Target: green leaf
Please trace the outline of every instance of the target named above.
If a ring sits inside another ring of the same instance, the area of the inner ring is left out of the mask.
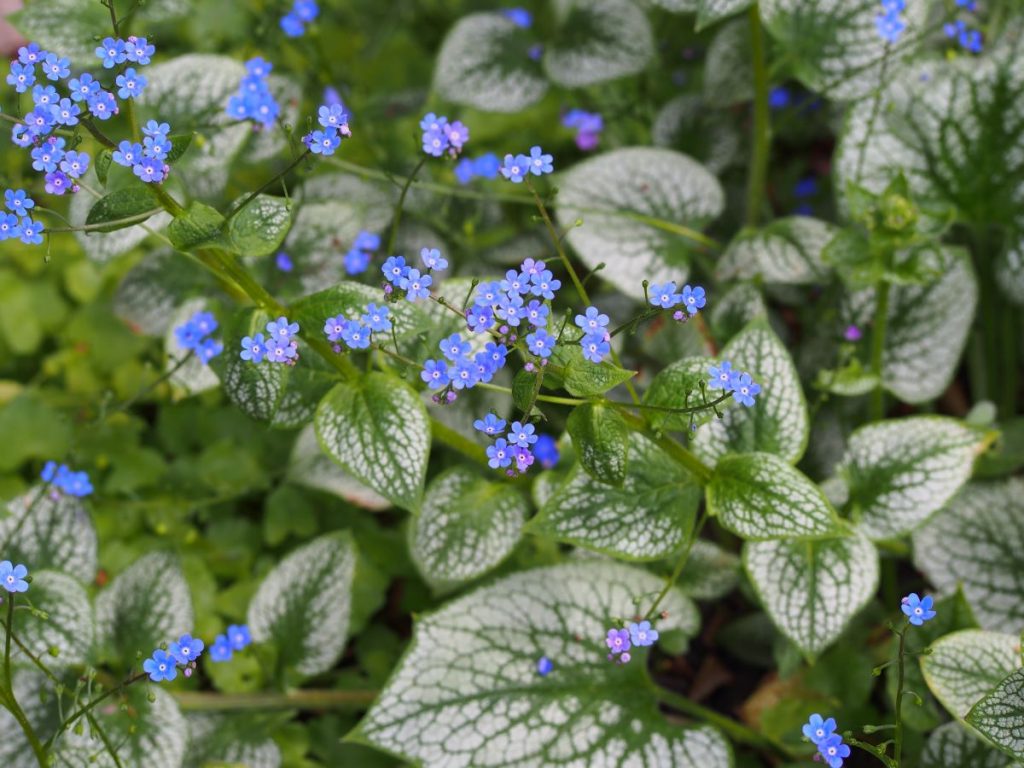
[[[153,552],[138,559],[98,594],[96,601],[97,647],[112,650],[122,662],[132,662],[138,653],[148,654],[162,643],[172,641],[184,633],[194,631],[194,618],[190,591],[177,558],[169,553]]]
[[[837,100],[855,100],[871,93],[879,83],[899,69],[901,61],[915,50],[925,36],[926,4],[909,4],[900,17],[906,22],[906,29],[896,44],[889,44],[877,32],[876,17],[880,14],[876,0],[762,0],[759,6],[766,28],[785,52],[793,74],[811,90]]]
[[[4,559],[27,564],[32,570],[47,569],[64,571],[83,582],[89,582],[95,577],[97,566],[97,538],[95,529],[80,499],[62,494],[54,496],[42,486],[37,486],[7,504],[7,517],[0,519],[0,549]]]
[[[771,453],[728,454],[719,460],[711,480],[706,489],[709,514],[717,516],[722,525],[745,539],[819,539],[837,535],[840,531],[837,515],[820,488],[799,471]]]
[[[746,19],[738,19],[725,25],[716,32],[708,47],[704,70],[703,95],[704,102],[712,107],[725,108],[752,100],[754,95],[753,81],[754,77],[750,53],[751,35],[750,26]]]
[[[928,737],[922,756],[922,768],[1008,768],[1007,758],[990,747],[981,739],[958,722],[946,722],[934,730]]]
[[[366,310],[367,302],[382,304],[381,291],[353,281],[342,281],[326,289],[300,299],[291,306],[292,318],[300,327],[321,329],[327,318],[341,315],[351,319],[358,319]],[[397,338],[401,341],[412,338],[429,328],[429,323],[422,309],[413,303],[405,301],[387,305]],[[390,339],[390,331],[385,338]]]
[[[807,657],[814,659],[837,639],[857,612],[874,597],[879,577],[879,558],[874,546],[864,535],[856,534],[848,537],[817,541],[780,541],[748,542],[744,545],[743,560],[752,584],[763,606],[781,632],[794,642]]]
[[[1020,636],[970,629],[948,634],[932,644],[932,653],[921,657],[921,668],[929,689],[950,713],[959,718],[964,718],[975,704],[1005,679],[1011,673],[1021,668]]]
[[[173,330],[172,317],[176,308],[182,305],[188,296],[204,290],[209,292],[210,284],[205,273],[196,269],[188,258],[167,248],[149,251],[122,278],[114,296],[113,305],[114,312],[136,332],[152,336],[164,336],[168,330]]]
[[[237,251],[246,259],[254,259],[267,256],[277,251],[287,234],[292,222],[290,201],[270,195],[259,195],[240,212],[230,220],[228,235]]]
[[[433,85],[440,95],[448,101],[494,112],[517,112],[539,100],[547,92],[548,85],[538,64],[528,54],[533,37],[508,19],[496,13],[473,13],[461,18],[447,34],[438,53]]]
[[[102,227],[97,227],[96,231],[109,232],[124,228],[132,224],[122,222],[123,219],[131,219],[135,223],[140,223],[135,220],[147,214],[159,212],[160,204],[150,187],[142,184],[134,184],[106,195],[94,204],[89,212],[85,222],[87,226],[106,225]]]
[[[242,360],[234,351],[242,338],[265,333],[265,326],[271,318],[265,311],[256,309],[246,309],[236,313],[224,323],[224,329],[221,337],[231,352],[220,355],[211,361],[210,367],[220,379],[225,392],[231,401],[252,418],[264,421],[270,421],[280,408],[288,378],[293,368],[287,365],[270,363],[265,360],[259,364]],[[305,350],[300,343],[301,366],[309,362],[303,354]]]
[[[567,429],[573,440],[581,466],[597,481],[621,487],[626,476],[630,435],[625,421],[616,409],[600,403],[587,403],[574,408],[567,421]]]
[[[70,58],[76,67],[90,67],[96,64],[94,41],[98,32],[109,33],[110,20],[106,10],[99,3],[86,5],[76,0],[44,0],[27,3],[27,7],[10,15],[10,19],[22,36],[37,43],[45,50],[58,52],[62,56]]]
[[[289,482],[333,494],[362,508],[377,511],[388,509],[392,505],[388,500],[355,479],[345,471],[325,453],[317,439],[314,424],[308,424],[300,433],[293,448],[287,472]]]
[[[861,427],[850,436],[839,472],[849,486],[849,504],[854,518],[872,539],[877,540],[899,536],[911,531],[944,506],[969,478],[974,460],[982,445],[978,435],[958,421],[944,417],[920,416],[874,423]]]
[[[348,533],[333,533],[322,536],[290,553],[262,581],[248,608],[247,619],[254,642],[275,642],[281,661],[302,675],[311,676],[327,671],[334,665],[344,648],[350,615],[352,580],[355,572],[356,552]]]
[[[696,27],[696,31],[699,32],[723,19],[745,10],[752,4],[752,0],[697,0],[698,15]]]
[[[112,160],[112,151],[106,148],[102,148],[98,153],[94,165],[94,169],[101,186],[106,187],[108,175]]]
[[[1024,625],[1024,605],[1021,600],[1024,590],[1024,481],[1014,478],[996,484],[968,484],[944,508],[913,533],[914,564],[937,589],[945,593],[961,587],[980,626],[985,629],[1007,632],[1019,631]]]
[[[707,381],[708,360],[703,357],[685,357],[663,368],[653,379],[643,395],[642,403],[653,408],[643,411],[644,417],[653,428],[660,430],[690,431],[691,424],[698,425],[716,417],[712,411],[704,411],[693,414],[678,414],[664,409],[674,409],[691,408],[713,399],[713,393],[702,399],[700,384]],[[728,401],[719,406],[724,411],[728,406]]]
[[[822,252],[836,234],[835,226],[821,220],[803,216],[793,216],[776,220],[764,227],[753,231],[743,231],[732,240],[719,262],[717,274],[721,281],[747,280],[757,277],[770,284],[801,285],[821,283],[826,280],[828,271],[822,260]]]
[[[17,601],[23,605],[29,600],[36,611],[17,611],[14,621],[15,635],[35,656],[45,659],[48,666],[59,667],[78,665],[86,662],[92,648],[94,628],[93,610],[84,587],[74,577],[55,571],[33,569],[29,570],[32,578],[29,591]],[[15,646],[12,650],[12,661],[29,664],[29,659]],[[6,632],[0,627],[0,642],[5,638]],[[58,652],[56,656],[50,656],[51,648]]]
[[[53,684],[36,668],[25,668],[12,670],[12,685],[14,697],[24,712],[29,723],[40,738],[45,738],[55,730],[60,721],[60,715],[55,698],[52,694]],[[22,728],[6,708],[0,707],[0,732],[5,735],[0,741],[0,763],[7,768],[39,768],[39,764],[34,755]]]
[[[426,767],[542,764],[546,766],[619,764],[625,755],[636,755],[651,765],[671,765],[677,768],[730,768],[733,760],[726,740],[710,727],[682,727],[666,723],[647,692],[644,651],[639,651],[629,665],[608,664],[604,637],[615,616],[631,616],[637,611],[635,599],[660,591],[664,581],[642,570],[609,562],[581,562],[517,573],[456,600],[416,624],[412,643],[384,690],[349,739],[374,746]],[[660,633],[679,629],[692,636],[698,625],[694,606],[674,589],[664,602],[669,618],[656,623]],[[535,669],[542,654],[553,660],[554,670],[544,678]]]
[[[715,600],[723,597],[734,589],[739,583],[739,558],[702,538],[693,542],[687,561],[676,583],[679,589],[689,596],[699,600]]]
[[[569,88],[587,86],[638,73],[644,69],[654,50],[653,34],[644,12],[629,0],[567,0],[561,4],[559,29],[554,41],[545,48],[543,62],[545,71],[553,83]]]
[[[193,202],[185,213],[175,218],[168,227],[168,236],[173,247],[182,251],[189,251],[205,245],[224,245],[221,229],[225,222],[224,217],[217,211],[211,207],[199,202]]]
[[[763,390],[753,407],[734,407],[726,410],[721,419],[711,420],[698,430],[694,444],[695,453],[713,463],[727,453],[765,452],[774,454],[793,464],[802,457],[808,442],[810,428],[806,402],[800,380],[787,348],[764,319],[752,323],[726,344],[719,359],[731,361],[735,370],[748,372]],[[721,393],[713,390],[708,397],[718,397]]]
[[[561,372],[564,387],[569,393],[578,397],[588,397],[601,394],[627,381],[636,375],[636,372],[623,369],[608,361],[604,361],[596,364],[585,359],[579,345],[562,345],[557,347],[552,362],[565,367]]]
[[[440,587],[452,586],[477,578],[496,566],[509,555],[518,542],[530,506],[515,488],[505,483],[485,479],[466,467],[455,467],[435,478],[428,487],[421,512],[414,520],[410,530],[410,551],[418,569],[428,583]]]
[[[637,433],[630,436],[629,459],[621,488],[596,481],[578,465],[573,468],[567,480],[544,505],[539,514],[529,522],[528,530],[625,559],[650,560],[666,557],[683,547],[690,540],[701,490],[695,479],[648,439]]]
[[[966,717],[966,721],[977,729],[998,747],[1017,761],[1024,761],[1024,669],[1018,669],[1004,680],[992,691],[974,705]]]
[[[589,269],[604,265],[599,275],[611,285],[638,299],[643,297],[642,279],[657,283],[685,280],[688,271],[686,254],[691,242],[669,231],[665,224],[680,225],[698,229],[718,216],[724,208],[724,192],[718,180],[699,163],[684,154],[661,148],[633,147],[606,152],[577,164],[560,176],[557,215],[559,225],[568,231],[567,240]],[[576,219],[582,219],[584,225],[575,227]]]
[[[171,134],[168,138],[171,144],[171,149],[167,154],[166,163],[173,163],[182,157],[187,151],[191,145],[195,134],[191,132],[183,134]]]
[[[398,506],[414,512],[418,510],[422,496],[431,439],[428,416],[421,400],[408,384],[392,376],[374,372],[360,380],[341,382],[325,396],[317,410],[314,422],[319,440],[327,453],[356,478]]]

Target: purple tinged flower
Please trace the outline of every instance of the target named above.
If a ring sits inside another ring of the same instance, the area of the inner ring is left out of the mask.
[[[659,639],[659,634],[656,629],[651,628],[650,622],[645,620],[638,623],[630,623],[628,627],[631,642],[633,646],[644,647],[653,645]]]
[[[526,472],[531,465],[535,462],[535,457],[530,449],[520,446],[514,446],[513,451],[514,458],[516,465],[516,470],[520,473]]]
[[[862,332],[857,325],[851,324],[844,331],[843,336],[846,341],[853,342],[859,341],[862,337]]]
[[[133,167],[140,162],[143,156],[143,148],[141,144],[131,142],[126,140],[120,142],[117,149],[112,154],[113,161],[125,167]]]
[[[820,714],[814,713],[810,717],[808,722],[802,726],[803,735],[816,745],[819,745],[828,739],[834,732],[837,726],[835,719],[831,718],[824,720]]]
[[[124,63],[127,59],[127,54],[125,42],[119,39],[108,37],[103,40],[101,45],[95,49],[95,54],[102,62],[104,68],[110,69],[119,64]]]
[[[508,434],[506,436],[510,444],[521,447],[526,448],[535,443],[538,438],[535,432],[535,426],[529,423],[525,424],[519,421],[515,421],[510,426]]]
[[[924,622],[928,621],[936,616],[936,612],[933,608],[933,599],[930,595],[921,598],[915,593],[911,593],[902,599],[901,608],[902,612],[907,616],[910,623],[915,626],[921,626]]]
[[[533,146],[530,151],[529,164],[529,172],[538,176],[553,172],[553,159],[552,155],[544,153],[540,146]]]
[[[25,578],[28,574],[27,567],[21,564],[15,565],[9,560],[0,561],[0,587],[11,593],[22,593],[28,591],[29,585]]]
[[[631,662],[631,654],[628,652],[622,652],[619,658],[620,663],[625,664]]]
[[[544,329],[538,329],[533,333],[529,334],[526,338],[527,345],[530,352],[542,358],[550,358],[557,340],[554,336],[550,334]]]
[[[494,326],[495,320],[493,310],[486,305],[476,304],[466,312],[467,325],[469,329],[477,333],[483,332]]]
[[[238,651],[244,650],[252,641],[249,629],[247,625],[230,625],[227,629],[227,637],[233,650]]]
[[[185,634],[180,637],[178,641],[170,643],[168,647],[168,653],[180,664],[186,665],[198,659],[202,652],[205,646],[202,640],[198,638],[194,638],[189,634]]]
[[[670,281],[664,284],[651,284],[649,287],[649,303],[654,306],[667,309],[675,306],[681,301],[682,297],[677,291],[677,287],[675,281]]]
[[[504,468],[510,466],[512,462],[512,451],[506,440],[502,438],[498,438],[493,445],[487,447],[486,452],[488,459],[488,465],[493,469]]]
[[[447,365],[443,360],[441,361],[431,359],[425,361],[423,369],[420,374],[421,378],[428,386],[432,390],[440,389],[446,386],[450,380]]]
[[[420,253],[422,262],[427,269],[438,270],[442,270],[448,267],[448,262],[441,254],[440,250],[436,248],[423,248]]]
[[[842,738],[839,734],[833,734],[825,740],[818,744],[819,753],[826,764],[831,768],[841,768],[845,759],[851,754],[851,750],[849,746],[843,743]]]
[[[329,341],[334,342],[341,340],[343,332],[348,322],[345,318],[341,316],[327,318],[323,330]]]
[[[440,157],[448,147],[449,143],[445,134],[440,130],[423,131],[422,138],[422,148],[425,153],[434,157]]]
[[[389,318],[390,312],[387,306],[379,306],[374,303],[368,303],[366,311],[361,318],[362,322],[369,327],[372,332],[386,332],[392,329],[392,323]]]
[[[214,662],[224,662],[229,661],[232,657],[233,653],[231,645],[226,635],[222,634],[218,634],[209,649],[208,654],[210,659]]]
[[[165,167],[163,163],[155,158],[147,157],[142,157],[133,167],[133,173],[144,182],[149,183],[159,183],[163,181]]]
[[[609,322],[609,317],[601,312],[595,307],[592,306],[587,308],[583,314],[579,314],[575,316],[574,321],[575,325],[581,329],[587,334],[596,333],[603,333]]]
[[[545,677],[553,671],[553,664],[549,658],[543,655],[537,662],[537,671],[540,676]]]
[[[251,337],[244,337],[241,342],[241,351],[240,356],[242,360],[260,363],[267,354],[267,349],[263,334],[258,333]]]
[[[50,173],[46,174],[44,178],[45,182],[44,188],[47,193],[55,195],[62,195],[72,186],[72,182],[63,171],[58,170]]]
[[[585,335],[580,342],[583,353],[585,359],[596,364],[601,363],[610,352],[610,343],[607,339],[607,332],[603,331],[599,333]]]
[[[174,680],[177,674],[176,662],[167,652],[158,649],[153,652],[152,657],[144,661],[143,665],[143,669],[149,676],[151,681],[155,682],[168,681]]]
[[[538,434],[536,443],[532,447],[534,455],[544,469],[550,469],[557,465],[560,456],[556,440],[551,435],[545,434]]]
[[[294,264],[289,255],[285,252],[281,251],[275,255],[275,267],[282,272],[288,273],[294,270]]]
[[[626,629],[620,629],[612,628],[607,631],[606,642],[609,649],[612,654],[619,654],[629,650],[631,647],[630,632]]]
[[[706,305],[706,296],[704,288],[699,286],[693,287],[686,285],[683,289],[681,295],[681,302],[689,315],[694,315]]]
[[[269,338],[274,338],[281,342],[288,342],[299,333],[299,323],[291,322],[283,316],[276,320],[270,321],[266,324],[266,330]]]
[[[52,81],[57,81],[69,76],[70,72],[70,59],[58,55],[54,53],[48,53],[42,63],[41,68],[45,76]]]
[[[502,165],[500,171],[505,178],[514,183],[521,183],[529,172],[530,168],[530,158],[525,155],[520,154],[515,156],[511,154],[506,154]]]
[[[499,418],[495,413],[488,413],[483,419],[479,419],[474,422],[474,428],[479,431],[489,436],[493,436],[502,433],[506,425],[506,421]]]
[[[460,121],[455,121],[445,125],[443,129],[445,138],[452,151],[453,156],[457,155],[469,140],[469,129]]]
[[[90,158],[88,153],[71,150],[66,153],[60,164],[60,169],[72,179],[80,179],[88,169],[90,162]]]
[[[268,362],[279,363],[287,363],[291,360],[297,358],[297,342],[293,341],[284,341],[269,335],[266,341],[266,358]]]

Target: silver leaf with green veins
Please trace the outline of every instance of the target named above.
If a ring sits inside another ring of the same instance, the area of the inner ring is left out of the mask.
[[[954,717],[964,718],[972,707],[1011,673],[1022,667],[1020,635],[1016,635],[969,629],[946,635],[932,644],[930,655],[922,656],[920,661],[923,674],[929,689]]]
[[[968,714],[966,720],[1006,753],[1018,761],[1024,761],[1024,670],[1017,670],[1000,683],[997,687],[976,704]]]
[[[712,107],[725,108],[753,99],[753,68],[750,56],[751,31],[746,19],[738,19],[725,25],[717,31],[708,47],[704,71],[703,98]]]
[[[563,0],[564,12],[557,38],[544,52],[543,64],[545,71],[552,82],[568,88],[587,86],[634,74],[643,70],[654,51],[654,39],[646,14],[630,0]]]
[[[602,561],[569,564],[517,573],[455,601],[417,623],[412,644],[382,693],[351,737],[432,768],[464,768],[484,766],[588,766],[592,768],[674,766],[678,768],[731,768],[732,756],[727,742],[714,728],[668,726],[644,691],[645,651],[638,651],[628,665],[608,663],[603,638],[614,616],[631,616],[663,586],[663,580],[636,568]],[[692,604],[674,589],[663,604],[670,618],[657,622],[658,631],[680,629],[690,636],[697,630],[697,614]],[[545,654],[553,661],[554,669],[546,678],[537,674],[537,660]]]
[[[85,663],[92,649],[94,621],[93,610],[84,587],[73,577],[56,571],[31,570],[32,583],[29,594],[20,600],[22,605],[29,599],[34,607],[45,614],[47,618],[30,611],[18,611],[14,618],[15,635],[35,656],[45,659],[48,666],[55,668]],[[11,650],[14,662],[31,663],[16,646]],[[50,648],[59,652],[54,658],[49,655]],[[7,633],[0,629],[0,641]]]
[[[4,559],[29,564],[32,571],[39,569],[59,570],[73,575],[82,582],[89,582],[95,577],[97,566],[97,538],[94,526],[80,498],[58,493],[51,485],[44,493],[44,486],[39,485],[7,503],[7,517],[0,518],[0,551]]]
[[[922,756],[922,768],[1009,768],[1009,760],[991,747],[962,725],[955,721],[943,724],[929,734]]]
[[[293,447],[287,472],[287,478],[290,482],[336,495],[362,508],[377,511],[388,509],[391,505],[387,499],[353,478],[325,453],[318,442],[313,424],[308,424],[300,433]]]
[[[767,283],[794,285],[819,283],[827,279],[828,269],[821,261],[821,253],[836,234],[836,227],[828,222],[804,216],[793,216],[776,220],[761,229],[739,235],[729,245],[719,262],[717,274],[720,280],[750,279],[759,276]]]

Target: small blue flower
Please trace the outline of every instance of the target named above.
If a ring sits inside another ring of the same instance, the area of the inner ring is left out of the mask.
[[[68,84],[71,97],[74,102],[86,101],[100,91],[101,87],[100,83],[95,80],[91,74],[86,72],[82,74],[79,78],[72,78]]]
[[[12,62],[9,73],[6,79],[7,83],[13,86],[17,93],[25,93],[35,82],[34,67],[30,64],[24,64],[17,62]]]
[[[683,289],[681,295],[681,301],[687,312],[691,315],[695,315],[702,308],[706,305],[706,296],[704,288],[699,286],[693,287],[686,285]]]
[[[401,280],[405,278],[411,268],[406,265],[404,257],[400,256],[392,256],[385,261],[381,269],[387,281],[395,285],[399,285]]]
[[[176,343],[182,348],[188,350],[195,350],[204,336],[193,322],[189,321],[176,327],[174,332]]]
[[[148,157],[142,157],[133,167],[133,173],[144,182],[149,183],[159,183],[163,180],[165,167],[162,162],[154,158]]]
[[[17,190],[7,189],[4,194],[5,206],[20,217],[25,217],[29,216],[29,212],[35,205],[34,201],[27,194],[24,190]]]
[[[477,287],[476,303],[489,306],[494,305],[503,294],[500,286],[500,282],[488,282],[480,283]]]
[[[606,644],[612,654],[618,654],[629,651],[631,647],[630,632],[626,629],[611,628],[607,631],[606,638]]]
[[[266,356],[267,362],[280,363],[287,363],[291,360],[297,358],[297,342],[293,341],[289,342],[278,339],[272,336],[267,338],[266,345],[267,349]]]
[[[51,106],[51,113],[55,122],[60,125],[71,126],[75,125],[79,122],[78,117],[81,111],[80,107],[67,98],[62,98],[58,103]]]
[[[279,24],[281,28],[288,37],[296,38],[304,34],[305,28],[301,19],[296,13],[288,13],[281,17]]]
[[[261,79],[265,78],[269,75],[273,68],[273,64],[260,57],[254,57],[245,63],[245,68],[248,75]]]
[[[682,296],[677,292],[677,287],[675,281],[670,281],[664,284],[651,284],[649,287],[649,302],[651,305],[667,309],[675,306],[682,300]]]
[[[879,36],[889,44],[896,44],[907,26],[895,11],[876,15],[876,26]]]
[[[325,156],[333,155],[340,144],[341,139],[337,131],[331,130],[317,130],[310,133],[308,144],[310,151],[314,154],[319,154]]]
[[[18,48],[18,61],[24,64],[34,64],[44,60],[47,52],[41,49],[37,43],[31,42],[26,46]]]
[[[491,381],[498,368],[487,354],[486,352],[479,352],[473,357],[473,361],[476,366],[478,378],[480,382],[487,383]]]
[[[552,155],[544,153],[540,146],[533,146],[530,151],[529,164],[529,172],[538,176],[553,172]]]
[[[251,637],[249,629],[247,625],[230,625],[227,629],[227,636],[233,650],[238,651],[244,650],[251,642]]]
[[[60,164],[61,170],[69,177],[73,179],[80,179],[88,169],[90,162],[90,158],[87,153],[70,150],[65,155]]]
[[[8,214],[0,212],[0,241],[4,241],[19,236],[19,218],[14,214]]]
[[[835,719],[831,717],[824,721],[820,714],[814,713],[810,717],[808,722],[802,726],[803,735],[816,745],[819,745],[828,739],[834,732],[837,726]]]
[[[538,434],[537,440],[532,449],[534,455],[544,469],[550,469],[557,465],[560,455],[556,440],[551,435],[545,434]]]
[[[443,360],[441,361],[431,359],[425,361],[423,369],[420,374],[422,380],[427,384],[430,389],[440,389],[446,386],[450,380],[447,365]]]
[[[907,616],[910,623],[915,626],[920,626],[925,622],[935,617],[936,611],[932,609],[933,603],[933,599],[930,595],[921,598],[915,593],[911,593],[902,599],[901,608],[902,612]]]
[[[498,417],[493,413],[488,413],[483,419],[479,419],[474,422],[474,428],[479,431],[489,436],[493,436],[502,433],[506,425],[506,421]]]
[[[202,364],[207,364],[215,357],[222,353],[224,348],[223,343],[213,338],[206,338],[196,347],[196,355]]]
[[[131,36],[126,43],[125,48],[125,55],[128,60],[143,66],[149,64],[151,60],[151,56],[155,53],[155,46],[149,44],[146,37],[141,37]]]
[[[532,300],[525,308],[525,318],[530,325],[537,328],[546,327],[550,309],[548,305],[536,300]]]
[[[466,355],[470,352],[471,346],[469,341],[463,339],[457,332],[439,342],[439,348],[447,359],[453,362]]]
[[[466,315],[468,328],[477,333],[481,333],[492,327],[495,322],[495,317],[492,309],[486,305],[476,304],[467,311]]]
[[[454,121],[444,126],[444,131],[446,142],[452,156],[457,156],[464,146],[469,140],[469,129],[460,121]]]
[[[502,165],[500,171],[505,178],[514,183],[521,183],[530,170],[531,161],[529,157],[521,154],[514,156],[510,154],[506,154]]]
[[[186,665],[198,659],[205,647],[202,639],[194,638],[189,634],[185,634],[180,637],[178,641],[170,643],[168,647],[168,654],[174,658],[180,664]]]
[[[281,342],[288,342],[300,332],[299,323],[291,322],[283,316],[273,321],[269,321],[266,325],[266,330],[269,338],[274,338]]]
[[[55,122],[51,107],[43,106],[34,109],[25,116],[24,121],[30,133],[35,136],[43,136],[49,134]]]
[[[421,261],[427,269],[436,270],[445,270],[448,266],[448,262],[441,254],[440,250],[436,248],[430,249],[424,247],[421,251]]]
[[[819,753],[829,768],[841,768],[845,759],[851,754],[851,750],[849,746],[843,743],[842,738],[839,734],[833,734],[825,740],[818,744]]]
[[[406,296],[407,300],[414,302],[418,300],[430,298],[430,289],[433,279],[430,275],[423,275],[416,269],[409,269],[408,273],[399,281],[399,287],[406,291]]]
[[[533,333],[529,334],[526,339],[528,348],[530,352],[542,358],[548,358],[552,353],[557,340],[554,336],[550,334],[544,329],[538,329]]]
[[[472,181],[474,174],[474,161],[468,158],[462,158],[455,166],[453,170],[456,179],[460,184],[465,185]]]
[[[755,397],[761,392],[761,388],[759,384],[753,382],[751,376],[746,373],[735,374],[730,384],[734,400],[740,404],[751,408],[755,403]]]
[[[365,251],[352,247],[345,255],[343,261],[346,273],[352,275],[361,274],[368,269],[371,259],[371,254]]]
[[[318,111],[318,123],[325,128],[339,129],[343,126],[347,124],[348,117],[341,104],[321,105]]]
[[[486,452],[488,459],[488,465],[493,469],[504,468],[510,466],[512,462],[512,452],[506,440],[502,438],[498,438],[493,445],[487,447]]]
[[[385,332],[392,329],[392,323],[389,317],[390,312],[387,306],[378,306],[373,303],[369,303],[365,312],[361,318],[362,322],[368,326],[372,332]]]
[[[117,65],[127,61],[127,54],[125,42],[111,37],[108,37],[103,40],[101,45],[95,49],[95,54],[102,62],[104,68],[110,69]]]
[[[509,294],[528,294],[531,289],[531,276],[513,269],[507,271],[505,279],[500,282],[500,286],[501,290]]]
[[[527,448],[538,441],[538,437],[535,433],[535,426],[532,424],[515,421],[510,426],[507,436],[509,444]]]
[[[501,166],[499,158],[493,153],[486,153],[473,160],[473,173],[477,176],[488,179],[493,179],[497,177]]]
[[[630,623],[628,627],[631,642],[633,646],[642,647],[653,645],[659,639],[659,634],[656,629],[652,629],[649,621],[644,620],[638,623]]]
[[[527,9],[517,7],[515,8],[509,8],[501,10],[501,14],[516,25],[523,28],[530,28],[532,25],[532,15]]]
[[[141,75],[137,74],[135,69],[128,67],[122,74],[118,75],[115,82],[119,88],[118,93],[118,97],[122,99],[137,98],[141,96],[143,91],[147,84],[147,79]]]
[[[12,126],[11,135],[12,143],[21,148],[25,148],[33,145],[35,140],[33,135],[25,125],[19,123]]]
[[[56,89],[52,86],[34,85],[32,92],[32,98],[34,106],[51,106],[59,102],[60,98]]]
[[[484,352],[490,359],[494,370],[497,370],[503,367],[507,358],[508,350],[505,345],[494,342],[488,342],[485,347]]]
[[[315,20],[319,13],[319,9],[315,0],[295,0],[293,4],[293,11],[304,23],[309,23]]]
[[[41,244],[43,240],[42,233],[45,229],[43,224],[28,217],[24,217],[19,223],[19,238],[23,243],[33,245]]]
[[[218,323],[215,316],[211,312],[205,311],[199,311],[192,316],[189,321],[198,331],[201,336],[206,336],[215,331],[218,327]]]
[[[42,71],[47,78],[52,81],[57,81],[69,76],[70,72],[70,59],[58,55],[54,53],[48,53],[45,58],[41,66]]]
[[[143,664],[143,669],[149,676],[151,681],[155,682],[168,681],[174,680],[177,675],[177,669],[175,660],[167,652],[158,649],[153,652],[151,659],[146,659]]]
[[[817,194],[819,186],[817,179],[813,176],[808,176],[801,179],[795,184],[793,192],[795,197],[799,199],[804,198],[812,197]]]
[[[282,272],[288,273],[294,270],[294,264],[290,256],[286,252],[280,251],[275,256],[275,267]]]
[[[233,653],[231,645],[226,635],[222,634],[218,634],[209,649],[208,654],[210,659],[215,662],[224,662],[229,661],[232,657]]]
[[[553,277],[551,270],[545,270],[537,274],[533,275],[530,279],[530,292],[536,296],[541,296],[546,299],[550,300],[554,300],[554,292],[558,290],[561,286],[561,282]]]
[[[516,294],[505,294],[499,300],[497,305],[496,314],[499,318],[503,319],[507,324],[514,327],[519,325],[525,316],[525,312],[524,301],[522,297]]]
[[[335,317],[330,317],[326,319],[323,330],[329,341],[334,342],[341,340],[342,335],[349,321],[340,315]]]
[[[606,356],[610,353],[610,343],[607,339],[607,332],[598,333],[585,335],[580,342],[583,352],[584,358],[593,363],[601,363]]]
[[[125,167],[134,167],[143,158],[143,148],[141,144],[124,140],[119,143],[118,148],[112,154],[113,161]]]
[[[731,383],[736,372],[733,371],[731,362],[727,361],[723,361],[719,366],[710,366],[708,370],[709,379],[708,388],[713,390],[718,389],[731,390]]]
[[[365,349],[370,346],[371,334],[369,330],[356,321],[348,321],[342,332],[342,339],[351,349]]]
[[[361,250],[374,252],[380,248],[381,239],[378,234],[363,230],[359,232],[353,242],[353,247]]]
[[[21,564],[13,565],[11,561],[5,560],[0,563],[0,586],[10,593],[22,593],[28,591],[29,585],[25,578],[28,574],[27,567]]]
[[[104,121],[109,119],[118,112],[116,100],[113,94],[105,90],[102,90],[92,95],[87,102],[90,112],[98,119]]]
[[[537,662],[537,671],[540,676],[545,677],[553,671],[553,664],[549,658],[543,655]]]
[[[259,333],[252,337],[244,337],[241,342],[241,351],[240,356],[242,360],[249,361],[257,363],[261,362],[267,353],[267,349],[263,334]]]
[[[451,385],[456,389],[473,388],[479,381],[479,372],[475,361],[465,357],[459,357],[453,364],[449,371],[450,375]]]
[[[63,491],[69,495],[81,498],[92,494],[94,490],[87,473],[83,471],[73,472],[69,471],[63,483]]]
[[[601,312],[595,307],[591,306],[586,309],[584,314],[575,316],[574,323],[587,334],[598,332],[602,332],[609,322],[609,317]]]

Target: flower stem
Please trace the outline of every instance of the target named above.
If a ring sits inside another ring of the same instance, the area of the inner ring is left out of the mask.
[[[903,737],[902,704],[904,694],[905,672],[905,638],[910,625],[906,624],[899,633],[897,688],[895,704],[894,762],[895,768],[900,768]]]
[[[310,155],[311,151],[308,148],[297,157],[287,166],[255,191],[249,195],[225,217],[225,228],[228,222],[245,208],[261,194],[287,175]]]
[[[713,474],[712,469],[705,464],[695,455],[677,442],[666,435],[656,436],[650,436],[647,431],[645,422],[639,417],[633,414],[623,412],[622,416],[629,427],[648,436],[674,460],[690,472],[701,485],[706,485],[710,480]]]
[[[751,48],[754,82],[752,159],[749,171],[746,202],[746,225],[752,227],[758,224],[764,199],[771,142],[770,114],[768,100],[768,70],[766,62],[764,34],[758,4],[754,3],[750,8],[748,14],[751,36]]]
[[[48,745],[53,744],[56,738],[69,728],[75,722],[80,718],[87,715],[97,706],[103,701],[127,688],[131,685],[147,677],[146,672],[140,672],[126,680],[119,685],[109,689],[78,709],[65,720],[47,742]]]
[[[707,519],[706,506],[699,518],[691,536],[679,558],[675,567],[649,609],[644,616],[644,620],[651,620],[661,603],[678,580],[687,562],[694,543],[699,536]]]
[[[394,250],[405,201],[408,191],[417,175],[424,165],[428,156],[424,154],[405,181],[396,204],[386,251],[387,256],[394,255]]]
[[[877,284],[876,291],[877,298],[873,325],[871,355],[871,372],[876,378],[875,387],[871,393],[870,414],[871,420],[880,420],[884,415],[884,389],[882,383],[882,371],[885,337],[887,329],[890,288],[889,283],[883,279]]]
[[[0,681],[0,702],[12,715],[21,727],[41,768],[47,768],[48,760],[45,749],[28,719],[15,698],[13,690],[13,681],[11,667],[11,648],[13,632],[13,621],[15,602],[15,593],[9,593],[7,603],[7,615],[5,627],[5,639],[3,665],[3,677]]]
[[[885,755],[879,748],[867,742],[864,742],[852,737],[846,736],[844,742],[859,749],[871,755],[881,762],[888,768],[893,768],[893,761]]]
[[[181,709],[187,711],[235,711],[300,709],[307,710],[364,710],[376,700],[378,694],[377,690],[294,690],[282,693],[268,692],[229,694],[185,691],[175,693],[175,697]]]

